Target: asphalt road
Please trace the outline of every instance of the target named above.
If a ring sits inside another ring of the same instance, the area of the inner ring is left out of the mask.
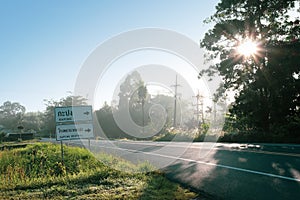
[[[263,144],[255,145],[211,143],[157,142],[125,141],[100,141],[90,141],[90,147],[94,152],[103,151],[117,155],[136,163],[148,161],[157,167],[163,170],[169,178],[201,192],[208,199],[263,199],[282,200],[289,199],[293,200],[300,199],[300,145],[271,145]],[[83,142],[88,148],[88,141]],[[68,141],[74,143],[78,143],[78,141]]]

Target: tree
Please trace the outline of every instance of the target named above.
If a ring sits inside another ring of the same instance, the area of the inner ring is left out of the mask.
[[[29,113],[25,113],[23,119],[23,125],[26,130],[31,132],[33,131],[39,133],[42,129],[43,123],[43,119],[44,113],[40,112],[27,112]]]
[[[54,99],[48,100],[44,100],[46,107],[43,118],[43,129],[42,131],[44,135],[50,136],[55,133],[55,126],[54,113],[54,109],[55,107],[72,106],[87,105],[86,100],[87,102],[87,99],[81,96],[79,96],[69,95],[68,97],[62,98],[58,101],[52,100]]]
[[[6,102],[5,101],[1,107],[0,105],[0,124],[6,128],[7,129],[13,130],[17,130],[17,126],[20,125],[21,125],[23,118],[24,115],[26,110],[24,106],[23,107],[20,103],[7,101]]]
[[[278,0],[223,0],[216,6],[217,12],[206,21],[215,23],[214,27],[206,33],[204,38],[201,42],[201,46],[208,50],[209,54],[209,59],[216,59],[220,62],[201,73],[217,73],[224,78],[224,89],[236,91],[236,99],[231,110],[232,116],[236,119],[236,123],[241,123],[245,126],[240,127],[240,131],[261,131],[265,133],[271,133],[279,127],[284,127],[292,120],[299,117],[299,93],[300,89],[299,82],[299,73],[300,69],[299,56],[299,50],[300,44],[299,37],[300,33],[299,20],[290,18],[288,11],[295,7],[295,2],[299,2],[299,0],[288,0],[284,1]]]
[[[127,106],[129,101],[131,103],[130,107],[135,107],[138,101],[138,97],[139,96],[135,95],[138,89],[143,83],[142,79],[140,75],[137,71],[135,71],[133,72],[127,76],[123,83],[120,86],[120,91],[118,95],[119,97],[119,103],[118,110],[127,109],[129,108]]]
[[[147,88],[144,84],[142,85],[138,88],[138,97],[140,104],[141,102],[142,116],[142,125],[144,128],[145,124],[145,112],[144,110],[145,102],[147,95]]]
[[[103,136],[105,136],[108,138],[121,138],[126,137],[124,133],[120,130],[115,121],[113,115],[113,108],[106,103],[108,102],[105,102],[102,108],[96,111],[96,114],[97,120],[103,132]]]
[[[149,98],[148,92],[146,87],[140,75],[137,71],[134,71],[126,77],[125,81],[120,85],[119,100],[118,112],[120,113],[120,116],[126,116],[127,111],[129,111],[131,119],[137,124],[137,125],[142,126],[146,125],[149,121],[149,120],[145,114],[146,113],[148,113],[150,105],[147,101],[147,98]]]
[[[174,102],[174,98],[173,96],[169,96],[161,94],[157,94],[159,95],[155,95],[151,100],[152,103],[154,104],[158,104],[162,106],[165,109],[166,113],[166,121],[165,128],[168,128],[172,126],[173,118]],[[178,116],[179,119],[181,112],[177,112]]]

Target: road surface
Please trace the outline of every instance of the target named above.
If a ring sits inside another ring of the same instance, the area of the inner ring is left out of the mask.
[[[210,143],[158,142],[130,141],[96,141],[92,140],[90,144],[92,151],[103,151],[117,155],[127,159],[133,162],[139,162],[148,161],[164,171],[169,178],[173,180],[181,183],[202,193],[209,199],[238,199],[263,199],[282,200],[289,199],[293,200],[300,199],[300,145],[269,145],[265,144],[253,145]],[[87,146],[87,141],[81,141]],[[68,141],[74,143],[78,143],[78,141]]]

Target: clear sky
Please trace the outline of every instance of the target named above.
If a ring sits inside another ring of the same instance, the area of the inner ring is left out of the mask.
[[[0,104],[7,100],[20,103],[26,107],[27,111],[41,111],[45,109],[43,99],[52,99],[57,100],[68,95],[68,91],[73,91],[76,78],[84,61],[95,48],[104,41],[122,32],[145,27],[154,27],[174,30],[189,37],[198,43],[210,26],[203,24],[203,20],[213,14],[218,0],[136,0],[63,0],[0,0],[0,41],[1,45],[0,52]]]

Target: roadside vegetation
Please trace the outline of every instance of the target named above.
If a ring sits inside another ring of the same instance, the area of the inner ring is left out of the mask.
[[[189,129],[187,130],[178,128],[166,129],[160,134],[156,136],[152,137],[154,141],[165,141],[184,142],[214,142],[218,141],[219,138],[222,137],[218,132],[216,133],[209,129],[209,123],[203,123],[199,128]]]
[[[60,149],[59,145],[43,143],[28,144],[26,147],[0,151],[0,199],[159,199],[191,199],[197,196],[195,193],[181,187],[165,178],[163,174],[159,172],[153,172],[143,173],[143,171],[148,171],[151,166],[147,163],[142,163],[138,165],[134,165],[121,159],[102,153],[98,154],[98,159],[85,149],[78,147],[65,146],[65,158],[64,163],[61,162]],[[122,168],[126,168],[126,170],[118,171]]]

